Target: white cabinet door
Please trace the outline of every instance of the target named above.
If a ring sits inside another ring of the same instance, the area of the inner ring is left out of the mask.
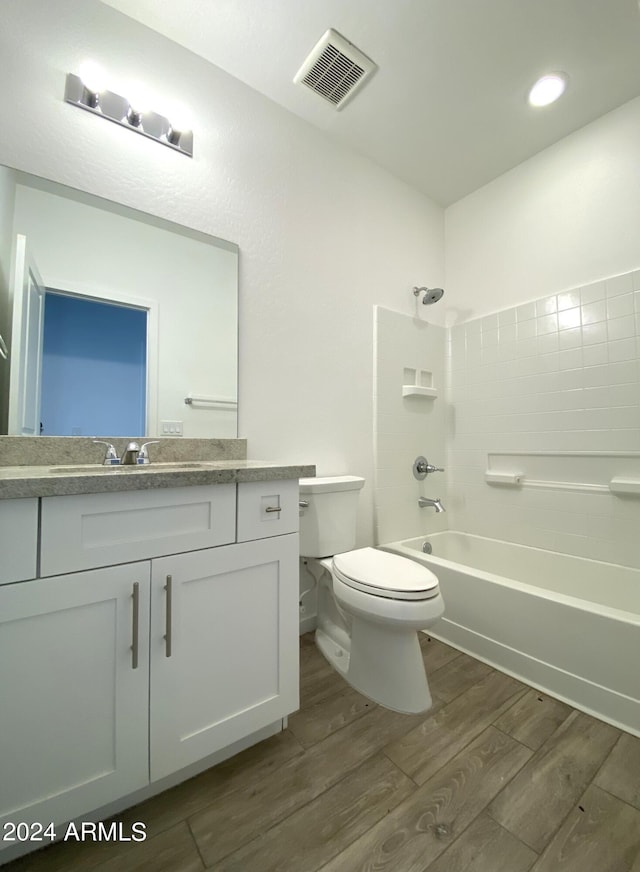
[[[151,673],[151,780],[156,780],[212,753],[294,711],[298,706],[298,534],[289,535],[152,560]]]
[[[0,586],[0,828],[7,821],[63,823],[148,784],[148,631],[150,562]],[[138,584],[138,624],[134,630],[134,584]],[[132,647],[137,632],[137,669]]]
[[[35,578],[36,572],[38,525],[38,498],[0,500],[0,584],[3,584]]]

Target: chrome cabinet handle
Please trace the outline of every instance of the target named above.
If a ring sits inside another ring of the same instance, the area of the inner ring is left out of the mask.
[[[172,654],[172,575],[166,575],[166,585],[163,587],[166,592],[166,631],[164,636],[165,642],[165,655],[168,659]]]
[[[299,507],[300,509],[304,509],[309,507],[309,501],[307,500],[300,500],[299,503]]]
[[[132,612],[132,643],[131,648],[132,654],[131,665],[132,669],[138,669],[139,653],[139,583],[134,581],[132,596],[133,605]]]
[[[270,506],[265,508],[265,512],[267,513],[271,513],[280,512],[282,511],[280,506],[272,507]]]

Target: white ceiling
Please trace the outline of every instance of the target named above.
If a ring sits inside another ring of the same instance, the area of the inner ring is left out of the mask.
[[[445,206],[454,202],[573,131],[640,94],[640,12],[637,0],[102,0],[109,5],[170,38],[223,69],[349,147],[365,155]],[[340,112],[291,80],[307,54],[329,26],[335,28],[379,65],[377,73]],[[560,69],[571,77],[566,95],[553,106],[535,110],[526,103],[527,89],[540,75]]]

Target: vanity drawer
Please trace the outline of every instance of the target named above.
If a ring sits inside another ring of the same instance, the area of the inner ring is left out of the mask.
[[[298,478],[263,482],[247,482],[238,484],[237,522],[237,541],[242,542],[297,532],[299,527],[299,487]]]
[[[42,499],[41,544],[41,575],[45,576],[122,563],[227,544],[235,542],[235,508],[236,488],[234,484],[217,485],[73,496],[46,497]]]
[[[38,515],[38,498],[0,500],[0,584],[36,578]]]

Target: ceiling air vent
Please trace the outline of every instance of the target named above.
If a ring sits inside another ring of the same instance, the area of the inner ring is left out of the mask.
[[[306,86],[338,109],[342,108],[347,101],[364,83],[372,75],[376,68],[376,64],[336,31],[329,29],[315,46],[294,78],[294,82]]]

